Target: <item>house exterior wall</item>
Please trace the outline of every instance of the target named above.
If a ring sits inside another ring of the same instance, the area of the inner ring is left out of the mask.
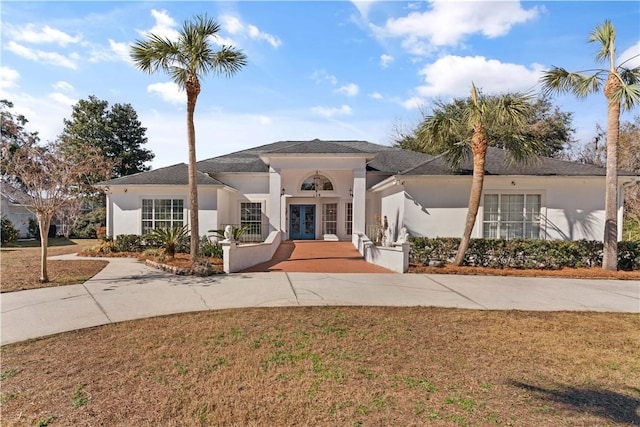
[[[184,204],[184,223],[189,229],[189,204],[190,200],[188,186],[115,186],[109,189],[107,197],[107,235],[114,237],[124,234],[142,234],[142,199],[182,199]],[[217,195],[218,189],[214,187],[200,187],[198,192],[199,214],[199,235],[206,235],[208,230],[217,228],[218,223],[217,204],[218,206]]]
[[[10,220],[13,226],[19,233],[18,238],[25,238],[29,237],[28,227],[30,218],[36,219],[36,215],[26,207],[21,205],[10,204],[4,196],[1,198],[0,209],[0,214]]]
[[[472,237],[482,237],[482,229],[484,194],[539,194],[541,198],[541,238],[549,240],[602,240],[604,229],[604,177],[534,177],[518,176],[504,177],[486,176],[484,183],[483,196]],[[411,235],[431,237],[460,237],[463,233],[471,184],[471,177],[430,177],[412,177],[404,180],[404,223]],[[383,194],[381,196],[382,212],[401,211],[396,193]]]

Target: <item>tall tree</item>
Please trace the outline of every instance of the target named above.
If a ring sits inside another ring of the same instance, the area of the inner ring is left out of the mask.
[[[548,97],[538,97],[530,100],[531,112],[526,118],[526,126],[522,129],[514,130],[509,124],[493,124],[485,129],[489,145],[504,148],[503,141],[509,140],[515,131],[523,141],[534,148],[537,155],[549,157],[559,157],[563,155],[563,149],[573,143],[572,113],[561,111],[557,106],[553,106]],[[419,143],[416,138],[417,129],[413,131],[409,131],[397,125],[393,131],[394,144],[399,147],[405,149],[424,152],[434,155],[439,155],[450,149],[449,144],[445,144],[430,146],[425,146]],[[461,117],[467,108],[468,99],[458,98],[450,102],[435,101],[435,109],[446,111],[451,117]],[[462,129],[460,139],[465,137],[466,129]],[[487,99],[497,98],[500,96],[486,96]],[[428,114],[423,114],[423,121],[427,119]]]
[[[56,213],[66,205],[76,202],[79,196],[78,192],[84,182],[87,175],[94,172],[98,169],[109,170],[111,166],[104,159],[98,149],[88,146],[83,147],[83,156],[79,161],[77,157],[72,159],[65,155],[60,143],[54,142],[42,146],[28,140],[16,150],[7,165],[6,171],[1,176],[2,185],[10,185],[21,189],[16,194],[22,204],[28,207],[36,214],[40,231],[41,245],[41,262],[40,281],[44,283],[49,281],[47,266],[48,232],[52,219]],[[3,153],[5,148],[3,141]]]
[[[131,55],[138,68],[149,74],[161,71],[168,73],[176,84],[187,93],[187,122],[188,166],[190,201],[190,251],[192,260],[196,260],[198,255],[199,235],[195,124],[193,118],[198,96],[201,90],[200,79],[210,72],[219,75],[232,76],[247,64],[247,58],[243,52],[232,47],[222,46],[218,51],[211,46],[211,39],[217,37],[220,27],[216,22],[205,15],[197,15],[193,21],[185,20],[176,41],[152,33],[144,40],[137,40],[131,50]]]
[[[427,152],[431,149],[444,150],[444,159],[455,169],[471,154],[473,159],[473,173],[467,213],[463,235],[454,261],[454,265],[461,265],[467,251],[479,208],[483,186],[486,156],[490,136],[496,129],[506,127],[513,130],[511,134],[502,137],[500,144],[515,161],[525,161],[535,156],[540,147],[538,142],[526,139],[522,135],[527,132],[527,117],[531,115],[531,97],[515,93],[498,96],[482,96],[472,83],[471,95],[467,100],[455,100],[453,106],[447,104],[434,108],[432,115],[427,116],[416,132],[416,142]]]
[[[104,157],[113,164],[113,168],[104,176],[95,175],[89,179],[93,182],[108,179],[145,171],[151,168],[144,163],[151,161],[154,157],[154,153],[142,146],[147,143],[146,130],[138,119],[137,113],[130,104],[114,104],[109,110],[109,103],[92,95],[85,100],[79,100],[72,108],[72,114],[70,119],[64,119],[64,128],[59,139],[66,141],[63,148],[68,156],[83,156],[80,148],[88,144],[100,149]]]
[[[25,116],[18,114],[13,111],[14,104],[10,101],[4,99],[0,101],[0,135],[2,147],[0,170],[0,174],[4,174],[12,156],[17,150],[26,144],[33,144],[39,142],[39,137],[37,132],[33,132],[27,131],[26,126],[28,122]]]
[[[596,62],[607,64],[607,68],[576,72],[570,72],[563,68],[554,66],[543,74],[541,81],[544,93],[572,93],[581,99],[590,94],[602,90],[607,102],[607,142],[605,205],[605,218],[603,268],[607,270],[617,270],[617,227],[618,181],[618,149],[621,109],[630,110],[640,102],[640,67],[628,68],[625,63],[617,64],[615,41],[616,34],[615,27],[607,20],[601,25],[596,26],[589,36],[588,43],[598,43],[598,50],[596,54]]]

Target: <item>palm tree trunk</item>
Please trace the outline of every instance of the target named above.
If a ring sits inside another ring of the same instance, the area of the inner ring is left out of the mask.
[[[605,197],[605,217],[603,263],[603,269],[607,270],[616,271],[618,262],[617,231],[618,187],[618,176],[617,171],[618,167],[617,152],[619,133],[620,101],[614,101],[611,96],[620,86],[620,82],[614,74],[610,73],[604,89],[604,93],[607,98],[608,106],[607,138],[606,143],[607,147]]]
[[[194,118],[194,114],[197,98],[200,91],[200,85],[196,76],[190,76],[186,83],[187,101],[187,122],[188,144],[188,168],[189,182],[190,204],[190,252],[192,261],[196,261],[198,256],[199,242],[199,220],[197,175],[196,156],[196,144]]]
[[[45,283],[49,282],[47,267],[48,236],[50,226],[51,218],[48,214],[44,213],[38,213],[38,222],[40,230],[41,250],[41,270],[39,279],[40,283]]]
[[[454,265],[459,266],[463,263],[470,241],[479,208],[483,186],[487,147],[487,143],[482,124],[475,127],[472,139],[473,165],[473,175],[464,232],[455,258]]]

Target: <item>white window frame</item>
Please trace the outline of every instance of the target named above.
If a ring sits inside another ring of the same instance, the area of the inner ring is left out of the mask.
[[[348,235],[352,235],[353,233],[353,203],[351,202],[345,202],[345,234]]]
[[[330,234],[337,235],[338,215],[338,208],[339,204],[336,202],[329,202],[325,203],[322,203],[322,228],[323,234]],[[328,217],[327,210],[330,205],[332,205],[334,209],[333,216],[330,220]],[[333,229],[328,230],[330,226]]]
[[[244,200],[239,202],[238,221],[239,226],[241,227],[246,224],[259,224],[259,233],[252,233],[251,225],[243,237],[244,239],[251,240],[263,240],[263,233],[265,225],[264,222],[265,211],[264,210],[265,203],[261,201]],[[259,205],[260,209],[260,216],[259,221],[254,220],[252,221],[246,221],[243,223],[242,215],[243,211],[243,205],[245,204]]]
[[[541,240],[545,235],[543,227],[544,223],[543,219],[544,215],[544,193],[536,191],[528,191],[524,192],[518,191],[491,191],[483,194],[482,201],[483,205],[480,218],[479,237],[484,238],[491,238],[506,239],[521,238]],[[521,220],[503,219],[503,198],[509,196],[523,196]],[[508,224],[522,224],[521,237],[513,237],[503,236],[503,225]],[[492,196],[497,197],[497,215],[496,219],[487,219],[487,196]],[[537,212],[528,213],[528,198],[538,197],[539,201]],[[485,225],[491,223],[496,224],[495,229],[496,235],[492,237],[489,233],[485,233]],[[527,227],[537,225],[537,237],[533,237],[527,234]]]
[[[156,223],[163,222],[170,222],[169,227],[164,228],[172,228],[178,226],[184,226],[187,215],[185,209],[185,199],[181,197],[175,197],[157,196],[155,197],[145,197],[141,198],[140,207],[140,234],[143,235],[159,227]],[[170,208],[171,216],[169,219],[165,218],[159,218],[159,212],[157,212],[158,207],[155,205],[160,201],[170,201]],[[151,201],[151,218],[145,218],[145,201]],[[174,210],[174,203],[178,201],[181,202],[183,208],[178,211]],[[145,222],[151,222],[151,227],[145,227]],[[175,216],[179,211],[181,218]]]

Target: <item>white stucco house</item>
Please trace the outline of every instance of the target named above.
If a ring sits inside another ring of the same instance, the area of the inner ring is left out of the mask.
[[[366,233],[379,217],[385,217],[396,235],[403,225],[412,236],[443,237],[460,237],[463,232],[471,182],[471,163],[465,164],[460,171],[451,171],[442,158],[362,141],[281,141],[198,162],[199,209],[200,234],[232,224],[248,226],[254,240],[264,239],[270,232],[279,231],[282,239],[326,239],[353,240],[353,235]],[[602,240],[604,227],[605,171],[599,167],[542,157],[528,164],[510,163],[504,151],[490,147],[487,157],[486,172],[482,201],[473,237],[579,240]],[[102,182],[107,192],[107,235],[143,234],[156,227],[189,224],[189,199],[187,165],[183,163]],[[637,182],[638,176],[620,171],[618,234],[621,239],[624,186]]]
[[[37,216],[32,209],[21,202],[23,198],[20,191],[7,184],[3,184],[0,188],[0,215],[1,215],[10,220],[13,226],[18,232],[18,238],[25,238],[29,237],[29,231],[28,229],[30,220],[37,220]]]

